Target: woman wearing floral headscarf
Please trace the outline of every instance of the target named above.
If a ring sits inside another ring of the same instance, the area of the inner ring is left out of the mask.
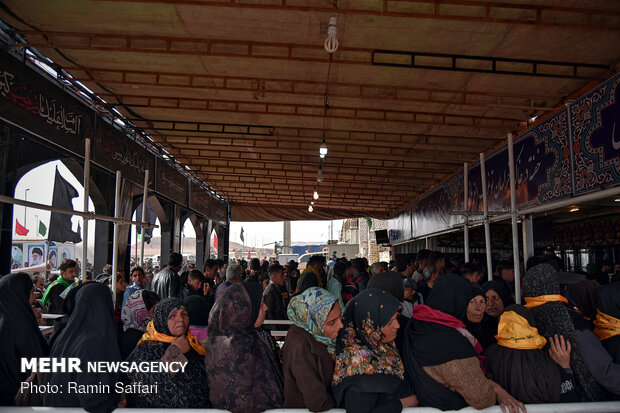
[[[335,343],[338,333],[343,326],[341,318],[341,310],[336,296],[324,289],[316,287],[311,287],[293,298],[288,307],[287,314],[289,319],[293,324],[289,329],[283,349],[284,399],[284,408],[306,408],[314,412],[326,411],[336,407],[330,390],[333,373],[335,352]]]
[[[346,408],[347,413],[356,412],[399,412],[404,408],[418,405],[415,394],[400,398],[403,394],[409,394],[404,385],[404,369],[401,359],[394,343],[399,326],[397,319],[400,307],[399,301],[391,295],[380,289],[367,289],[359,294],[347,304],[344,315],[344,327],[340,332],[336,345],[336,361],[332,385],[333,394],[337,404]]]
[[[131,393],[127,395],[127,406],[145,408],[206,408],[211,407],[204,360],[205,350],[189,330],[189,320],[186,309],[182,305],[181,298],[168,298],[161,301],[156,305],[152,316],[153,320],[149,322],[146,331],[136,347],[126,360],[132,362],[150,362],[154,361],[173,362],[186,362],[185,370],[176,373],[162,372],[158,373],[150,372],[134,372],[128,373],[128,382],[157,386],[157,392],[145,393]]]

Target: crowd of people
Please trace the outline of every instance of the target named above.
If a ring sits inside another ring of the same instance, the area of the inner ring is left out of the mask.
[[[107,271],[90,280],[76,281],[77,262],[66,259],[60,266],[61,275],[45,288],[44,281],[19,272],[0,278],[0,340],[3,357],[0,361],[0,402],[4,405],[36,405],[62,407],[82,407],[91,412],[109,412],[119,407],[158,408],[214,408],[243,413],[259,412],[275,408],[304,408],[318,412],[342,406],[348,412],[398,412],[405,408],[423,405],[451,411],[471,405],[478,410],[497,404],[511,413],[526,412],[525,403],[620,400],[620,283],[609,277],[607,286],[579,274],[563,272],[554,256],[531,257],[521,286],[523,305],[515,304],[515,276],[511,261],[498,262],[491,282],[480,262],[463,263],[438,251],[421,250],[416,254],[399,255],[394,261],[370,263],[363,258],[312,256],[302,272],[293,260],[283,266],[274,261],[224,262],[213,259],[206,260],[204,272],[183,264],[182,254],[172,253],[165,266],[151,278],[142,267],[133,267],[127,278],[119,272],[113,294],[111,274]],[[187,367],[181,372],[58,372],[30,374],[21,372],[19,359],[36,357],[76,358],[85,361],[181,362]],[[78,394],[65,392],[37,394],[23,391],[22,382],[65,386],[69,383],[106,385],[123,383],[128,391]],[[64,315],[55,322],[53,335],[45,340],[39,329],[42,311]],[[266,325],[265,321],[290,320],[286,334]],[[132,386],[143,386],[156,392],[131,391]]]

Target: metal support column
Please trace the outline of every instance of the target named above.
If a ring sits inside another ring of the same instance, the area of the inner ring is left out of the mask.
[[[148,168],[145,172],[145,177],[143,189],[142,213],[142,221],[146,221],[147,201],[148,195],[149,173]],[[141,266],[144,266],[144,236],[145,228],[141,227],[140,251],[140,258],[139,262]]]
[[[83,212],[88,212],[90,189],[90,164],[91,142],[90,138],[86,138],[85,141],[84,174],[83,181],[84,193]],[[86,280],[86,275],[88,243],[88,229],[89,223],[87,218],[83,218],[82,252],[81,280]]]
[[[523,268],[527,268],[527,261],[530,257],[534,256],[534,245],[533,222],[533,216],[522,216],[522,227],[523,249]]]
[[[468,195],[468,164],[466,161],[464,164],[464,210],[465,214],[464,225],[464,254],[465,262],[469,262],[469,237],[468,222],[469,218]]]
[[[488,212],[488,198],[486,176],[485,160],[484,153],[480,153],[481,178],[482,182],[483,205],[484,217],[485,243],[486,251],[487,271],[487,275],[488,281],[491,281],[493,277],[492,258],[491,243],[490,224]]]
[[[113,244],[112,267],[112,286],[113,298],[114,304],[116,304],[117,282],[118,256],[118,241],[119,223],[115,222],[113,232]],[[116,175],[115,200],[115,218],[120,218],[120,212],[121,204],[120,200],[121,190],[121,172],[117,170]]]
[[[509,164],[510,186],[511,211],[512,231],[513,258],[514,266],[515,300],[517,304],[521,304],[520,281],[521,277],[519,256],[518,233],[517,214],[516,191],[515,166],[514,157],[514,149],[512,133],[508,133],[508,148]]]

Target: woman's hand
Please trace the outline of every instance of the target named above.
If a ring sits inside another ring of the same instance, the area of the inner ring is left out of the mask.
[[[519,413],[519,408],[524,413],[528,413],[523,403],[517,400],[513,397],[505,390],[498,384],[491,380],[489,380],[490,384],[491,384],[496,395],[497,401],[503,413]]]
[[[400,399],[400,400],[404,410],[404,408],[412,407],[416,407],[419,405],[419,401],[416,395],[410,395],[410,396],[403,398]]]
[[[188,341],[186,336],[179,336],[174,339],[171,343],[171,344],[176,346],[181,350],[183,354],[185,354],[190,351],[191,347]]]
[[[565,340],[563,336],[556,335],[549,338],[549,342],[550,346],[549,353],[550,357],[560,366],[565,369],[570,369],[571,344],[569,340]]]

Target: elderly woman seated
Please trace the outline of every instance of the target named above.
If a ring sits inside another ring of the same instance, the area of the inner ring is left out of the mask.
[[[306,408],[314,412],[326,411],[336,406],[331,393],[331,385],[335,353],[335,340],[340,330],[343,326],[341,319],[341,311],[337,297],[326,290],[316,287],[311,287],[291,300],[287,310],[288,318],[294,323],[288,331],[283,350],[284,397],[284,407],[293,408]]]
[[[128,384],[137,383],[144,385],[157,385],[157,392],[141,393],[131,393],[127,395],[127,406],[145,408],[206,408],[211,406],[209,399],[209,391],[207,381],[207,375],[204,365],[205,350],[189,330],[189,320],[187,312],[179,298],[168,298],[161,301],[156,305],[152,316],[153,320],[148,324],[146,331],[136,347],[126,360],[132,362],[144,362],[155,361],[187,363],[184,370],[175,373],[165,372],[134,372],[128,373]]]
[[[404,368],[399,354],[394,343],[399,326],[397,319],[401,305],[395,297],[383,290],[370,288],[360,293],[347,304],[344,315],[344,327],[340,332],[336,345],[336,361],[332,386],[334,398],[337,404],[346,408],[347,413],[384,412],[400,412],[403,408],[417,406],[417,398],[407,387],[404,381]]]
[[[404,336],[403,357],[407,374],[418,394],[421,405],[435,407],[444,410],[457,410],[470,405],[477,409],[482,409],[494,405],[497,400],[502,407],[506,406],[515,413],[520,408],[525,411],[524,405],[516,400],[496,383],[486,378],[481,343],[467,330],[465,322],[470,322],[466,315],[471,302],[474,306],[477,299],[481,299],[481,291],[465,278],[454,274],[444,274],[437,279],[427,305],[419,305],[414,307],[412,320],[408,325]]]

